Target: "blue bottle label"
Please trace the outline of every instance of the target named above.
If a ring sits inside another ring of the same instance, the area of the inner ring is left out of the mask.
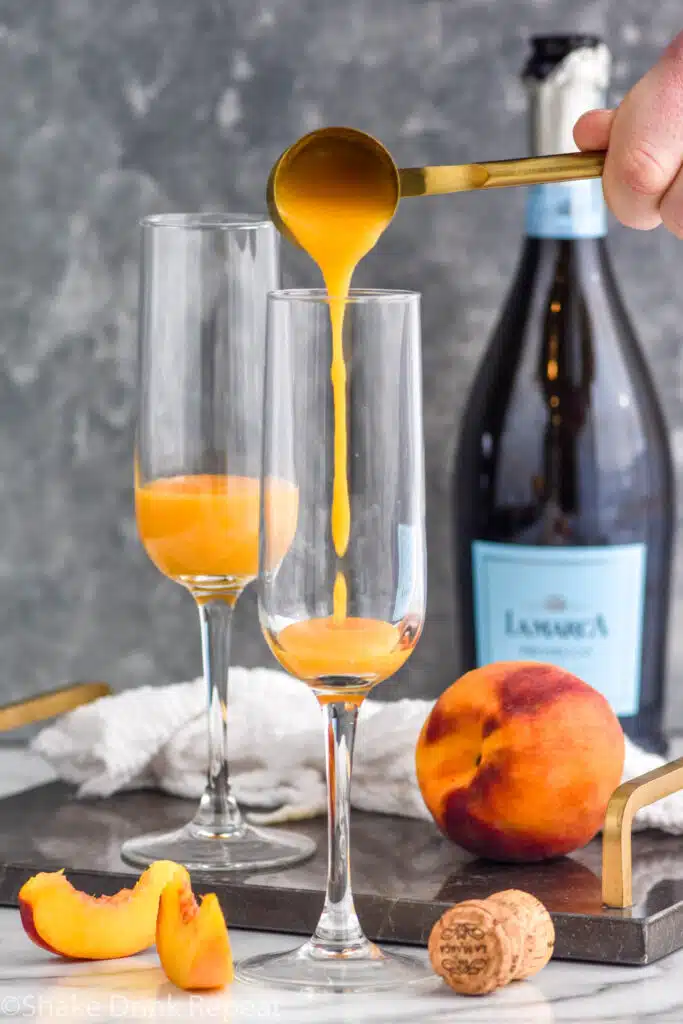
[[[479,666],[495,661],[530,660],[553,663],[575,674],[602,693],[620,717],[636,714],[639,702],[646,549],[643,543],[605,547],[538,547],[476,541],[472,546],[476,652]]]
[[[526,213],[526,233],[529,237],[561,239],[573,239],[603,237],[607,232],[607,217],[601,182],[598,178],[580,181],[531,186],[528,191]]]

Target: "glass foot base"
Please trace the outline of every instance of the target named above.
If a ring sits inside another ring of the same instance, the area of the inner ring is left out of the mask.
[[[247,983],[284,988],[320,990],[339,992],[362,992],[398,989],[405,986],[437,981],[433,971],[427,961],[405,954],[385,951],[367,941],[360,950],[330,953],[317,947],[314,941],[308,941],[297,949],[279,954],[267,954],[249,958],[236,966],[237,979]]]
[[[135,838],[124,843],[121,852],[122,859],[128,864],[145,867],[157,860],[171,860],[183,865],[191,872],[219,873],[230,872],[246,872],[278,868],[303,861],[315,853],[316,845],[312,839],[285,830],[256,828],[245,823],[237,831],[221,834],[214,834],[192,823],[177,830],[150,834]]]

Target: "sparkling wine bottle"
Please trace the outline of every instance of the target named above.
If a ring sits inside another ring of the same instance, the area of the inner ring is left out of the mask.
[[[515,279],[473,387],[464,416],[453,481],[457,601],[463,669],[499,660],[533,660],[554,663],[580,676],[607,697],[628,734],[652,747],[661,747],[664,673],[673,530],[673,473],[665,424],[648,368],[620,297],[605,245],[606,215],[600,180],[536,186],[528,189],[525,239]],[[584,36],[535,38],[524,76],[530,95],[533,152],[543,154],[573,150],[572,126],[582,111],[604,105],[610,54],[600,39]]]

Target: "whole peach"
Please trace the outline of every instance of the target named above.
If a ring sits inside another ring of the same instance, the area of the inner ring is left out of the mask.
[[[620,781],[624,759],[624,738],[620,724],[603,695],[577,677],[553,665],[531,662],[499,662],[471,671],[452,684],[436,702],[421,731],[416,750],[416,774],[425,803],[442,831],[460,846],[480,856],[502,861],[537,861],[560,856],[585,845],[601,829],[608,800]]]

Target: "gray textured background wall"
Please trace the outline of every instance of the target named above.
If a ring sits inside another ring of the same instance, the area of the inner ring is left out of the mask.
[[[524,95],[516,79],[531,32],[579,29],[604,32],[615,54],[614,94],[617,98],[649,65],[683,22],[677,0],[417,0],[0,0],[0,699],[76,678],[104,678],[119,686],[186,678],[199,671],[198,630],[191,601],[182,589],[159,576],[138,546],[131,506],[131,455],[134,409],[137,219],[145,213],[177,209],[262,209],[265,176],[278,152],[303,132],[326,123],[350,123],[379,135],[403,165],[516,156],[525,149]],[[453,437],[464,396],[513,270],[519,244],[523,194],[507,192],[405,202],[382,244],[361,270],[364,283],[417,288],[424,292],[424,355],[430,558],[429,618],[423,641],[391,694],[435,694],[454,678],[453,615],[449,561],[449,465]],[[683,481],[683,406],[681,402],[681,245],[661,230],[646,236],[614,228],[611,248],[630,308],[649,355],[673,433],[679,476]],[[683,570],[676,574],[670,681],[671,724],[683,726]],[[246,596],[238,611],[234,660],[248,665],[271,659],[257,630],[253,595]],[[308,266],[289,260],[288,274],[304,284],[313,277]]]

